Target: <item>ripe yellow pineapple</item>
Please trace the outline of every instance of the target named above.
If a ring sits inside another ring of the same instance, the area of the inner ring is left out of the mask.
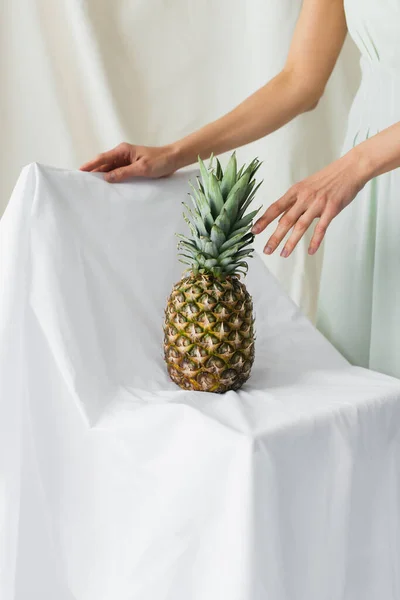
[[[165,359],[171,379],[183,389],[222,393],[240,388],[249,377],[254,358],[254,322],[252,300],[239,276],[247,272],[246,258],[251,257],[253,252],[251,247],[254,237],[250,232],[253,220],[258,210],[245,214],[259,187],[253,178],[261,163],[256,159],[237,173],[236,157],[233,153],[224,173],[218,160],[215,167],[208,170],[199,158],[201,177],[197,188],[193,187],[192,210],[184,203],[187,212],[184,216],[192,237],[178,236],[181,261],[189,265],[188,273],[175,285],[169,298],[165,312],[164,333],[164,347]]]

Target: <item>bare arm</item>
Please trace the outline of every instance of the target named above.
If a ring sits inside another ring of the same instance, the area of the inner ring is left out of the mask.
[[[275,231],[268,241],[264,249],[265,254],[271,254],[276,250],[290,230],[292,231],[283,248],[281,256],[288,257],[315,219],[319,219],[309,246],[309,254],[314,254],[318,249],[332,220],[351,203],[361,189],[373,178],[400,167],[400,121],[356,146],[340,158],[318,172],[291,187],[285,195],[271,205],[253,227],[253,233],[260,233],[279,216],[280,218]]]
[[[342,0],[304,0],[302,10],[296,28],[285,65],[281,72],[269,82],[226,115],[177,142],[161,148],[152,148],[122,144],[110,151],[104,153],[82,166],[83,171],[105,171],[108,181],[120,181],[133,176],[159,177],[167,175],[180,168],[196,161],[198,155],[207,158],[211,153],[218,154],[246,144],[262,137],[278,129],[298,115],[315,107],[322,95],[342,47],[347,31]]]
[[[353,153],[357,160],[360,166],[361,177],[364,182],[400,167],[400,122],[398,122],[365,141],[356,146]]]
[[[219,154],[259,139],[278,129],[298,115],[314,108],[320,99],[340,53],[347,31],[342,0],[305,0],[294,34],[285,66],[281,72],[268,83],[248,98],[228,114],[176,143],[174,148],[178,156],[179,167],[193,163],[199,154],[202,158],[206,158],[212,153]]]

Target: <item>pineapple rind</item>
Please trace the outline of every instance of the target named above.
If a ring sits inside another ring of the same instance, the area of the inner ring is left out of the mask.
[[[219,280],[208,274],[187,276],[175,285],[170,296],[165,313],[164,334],[164,350],[166,363],[171,379],[184,389],[222,393],[240,388],[248,379],[254,359],[254,324],[252,300],[243,283],[235,276]]]

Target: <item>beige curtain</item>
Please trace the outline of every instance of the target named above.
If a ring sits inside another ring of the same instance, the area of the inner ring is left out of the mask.
[[[74,168],[95,154],[124,140],[142,144],[162,144],[174,140],[224,113],[276,74],[284,62],[291,36],[301,5],[300,0],[114,0],[1,0],[0,31],[0,122],[2,151],[0,189],[0,210],[4,209],[21,167],[34,161],[66,168]],[[246,160],[257,154],[263,161],[264,184],[259,198],[265,206],[277,199],[291,184],[321,167],[339,154],[350,103],[359,81],[357,52],[348,42],[323,99],[316,111],[302,116],[275,134],[240,151],[240,159]],[[296,302],[313,318],[322,254],[308,259],[304,242],[288,261],[274,256],[264,260]],[[257,249],[262,248],[265,237],[257,241]]]

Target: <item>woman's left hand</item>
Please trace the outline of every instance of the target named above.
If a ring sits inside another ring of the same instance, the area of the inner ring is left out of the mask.
[[[292,229],[292,233],[286,242],[280,256],[288,257],[315,219],[319,219],[309,246],[309,254],[314,254],[320,246],[330,223],[355,197],[364,186],[366,182],[363,165],[363,161],[354,149],[347,154],[312,176],[292,186],[286,194],[271,205],[253,226],[252,232],[256,234],[260,233],[272,222],[281,215],[278,225],[274,233],[269,239],[264,249],[265,254],[272,254],[278,247],[288,232]]]

